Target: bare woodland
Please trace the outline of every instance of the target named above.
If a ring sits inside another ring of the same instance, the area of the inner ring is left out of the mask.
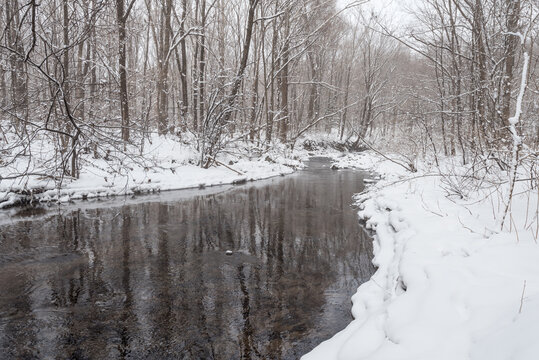
[[[494,166],[510,174],[523,162],[535,170],[539,148],[538,5],[534,0],[421,0],[410,10],[414,25],[404,26],[387,15],[373,14],[361,0],[340,8],[334,0],[7,0],[0,5],[0,167],[34,155],[32,145],[41,140],[55,149],[44,157],[40,176],[77,178],[84,163],[96,158],[112,158],[120,152],[139,157],[153,132],[193,144],[200,154],[198,166],[211,167],[216,156],[232,142],[242,142],[261,152],[277,144],[293,149],[300,137],[312,132],[335,133],[350,148],[370,148],[401,153],[409,170],[413,170],[415,157],[454,157],[462,164],[477,164],[477,169]],[[9,177],[33,175],[23,170]]]

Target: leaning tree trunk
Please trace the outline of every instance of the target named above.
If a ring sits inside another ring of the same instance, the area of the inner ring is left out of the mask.
[[[220,142],[223,129],[229,122],[242,84],[249,56],[249,52],[253,31],[255,10],[259,0],[249,0],[249,7],[246,31],[245,39],[243,45],[241,61],[230,93],[221,116],[217,121],[217,130],[213,136],[209,139],[210,143],[208,152],[201,155],[207,158],[200,164],[205,168],[209,167],[215,154],[217,145]]]
[[[229,95],[228,108],[222,119],[222,124],[226,124],[230,119],[232,113],[232,109],[236,101],[243,79],[248,60],[251,41],[253,31],[254,19],[255,10],[259,0],[249,0],[249,9],[248,18],[245,41],[243,45],[242,56],[239,68],[230,94]]]

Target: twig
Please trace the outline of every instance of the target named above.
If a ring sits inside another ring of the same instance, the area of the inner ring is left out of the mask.
[[[526,286],[526,280],[524,280],[524,282],[521,298],[519,312],[519,314],[521,314],[523,306],[524,297]]]
[[[512,211],[509,215],[510,216],[510,220],[515,229],[516,236],[517,240],[517,243],[519,243],[519,236],[517,226],[512,215]]]
[[[414,164],[410,164],[406,165],[399,162],[395,160],[390,158],[370,145],[366,140],[361,137],[361,139],[365,145],[378,154],[387,160],[400,166],[409,171],[413,173],[417,171],[413,165]]]
[[[221,165],[236,173],[240,175],[246,175],[241,172],[236,170],[225,164],[219,161],[212,157],[208,157],[208,159],[210,159],[219,165]]]
[[[472,233],[481,235],[480,233],[473,230],[469,227],[464,224],[460,218],[461,217],[457,215],[457,217],[459,221],[459,222],[463,228],[471,232]]]

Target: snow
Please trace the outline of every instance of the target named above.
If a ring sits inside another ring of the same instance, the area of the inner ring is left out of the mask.
[[[468,180],[470,167],[461,166],[452,159],[440,159],[440,168],[426,161],[413,163],[418,172],[409,173],[409,159],[392,156],[393,162],[371,152],[342,153],[326,145],[336,138],[321,135],[299,140],[293,150],[279,145],[262,151],[254,146],[238,145],[227,148],[218,158],[220,164],[204,170],[196,165],[199,155],[192,143],[172,137],[153,137],[140,157],[122,155],[122,151],[114,152],[107,160],[84,154],[80,179],[56,179],[34,175],[9,180],[5,178],[24,170],[33,173],[47,172],[46,160],[54,148],[45,141],[32,143],[32,157],[20,157],[16,162],[0,167],[0,208],[10,207],[24,198],[32,197],[34,201],[68,203],[72,200],[190,188],[206,193],[206,187],[268,178],[291,173],[302,166],[310,156],[326,156],[334,158],[333,168],[359,168],[371,171],[373,177],[365,180],[368,189],[354,198],[360,207],[359,216],[369,228],[375,230],[373,263],[379,268],[372,278],[361,286],[352,298],[354,320],[343,330],[304,356],[305,360],[360,359],[377,360],[534,359],[539,357],[539,345],[534,338],[539,332],[539,246],[537,242],[539,193],[537,189],[529,190],[529,182],[516,182],[510,213],[502,232],[499,226],[509,191],[506,174],[490,174],[480,186]],[[87,201],[84,206],[118,205],[117,199],[95,204]],[[530,174],[521,168],[518,177],[529,178]],[[303,146],[306,139],[310,146]]]
[[[419,164],[417,173],[409,173],[402,167],[370,153],[345,157],[335,163],[340,167],[362,167],[382,175],[382,179],[355,198],[360,206],[359,215],[376,234],[374,240],[374,263],[378,268],[371,280],[361,285],[352,299],[354,320],[345,329],[304,356],[303,360],[362,359],[376,360],[419,359],[431,360],[480,359],[539,359],[539,344],[535,338],[539,331],[539,248],[537,237],[539,193],[537,189],[529,190],[524,182],[518,182],[513,201],[511,222],[507,221],[503,232],[496,227],[504,207],[508,184],[485,186],[468,192],[463,199],[452,191],[451,182],[431,165]],[[469,168],[456,166],[445,158],[440,167],[453,168],[456,174],[464,174]]]
[[[82,168],[78,179],[63,177],[54,169],[60,166],[50,166],[55,153],[54,145],[46,139],[35,139],[26,156],[18,156],[15,162],[0,167],[0,209],[7,208],[29,199],[35,202],[53,202],[66,203],[76,200],[135,194],[147,194],[163,191],[206,187],[229,184],[236,184],[290,174],[304,167],[304,162],[312,156],[337,157],[343,155],[326,144],[339,141],[335,134],[311,134],[298,140],[294,148],[286,147],[281,144],[275,144],[268,149],[261,149],[253,145],[238,142],[227,147],[218,157],[219,164],[214,164],[208,169],[204,169],[197,165],[200,155],[195,146],[197,139],[184,137],[182,141],[175,136],[159,136],[154,133],[146,143],[143,151],[131,145],[127,151],[112,148],[109,154],[96,158],[90,153],[82,155]],[[308,151],[302,146],[305,141],[316,145]],[[14,179],[9,178],[21,173],[42,174],[18,177]]]
[[[300,160],[285,156],[280,149],[271,149],[262,156],[249,155],[249,149],[241,148],[229,149],[230,153],[223,154],[218,160],[227,166],[215,165],[206,170],[196,165],[199,155],[191,144],[182,142],[173,137],[160,137],[155,135],[146,146],[143,156],[128,156],[118,151],[106,161],[103,157],[95,159],[90,154],[83,157],[83,166],[78,179],[62,178],[52,178],[52,173],[42,165],[46,157],[54,153],[54,149],[47,141],[33,143],[32,157],[23,157],[9,166],[0,167],[0,209],[8,207],[29,196],[35,201],[46,202],[68,202],[73,200],[120,195],[145,193],[190,188],[196,188],[264,179],[276,176],[289,174],[304,166]],[[51,178],[37,175],[20,177],[15,179],[5,179],[15,174],[25,172],[51,175]]]

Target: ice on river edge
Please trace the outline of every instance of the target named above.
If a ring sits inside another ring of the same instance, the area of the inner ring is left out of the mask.
[[[359,216],[366,221],[367,226],[376,231],[374,247],[374,262],[378,269],[370,281],[361,285],[352,299],[354,321],[346,328],[302,358],[304,360],[363,359],[374,360],[407,359],[414,360],[515,359],[526,360],[539,358],[539,343],[536,338],[539,333],[539,247],[534,236],[537,219],[538,190],[530,192],[514,191],[518,194],[513,200],[511,225],[507,224],[504,232],[496,231],[496,219],[503,210],[503,187],[494,192],[490,189],[485,189],[461,199],[454,197],[437,172],[425,164],[420,164],[418,173],[408,175],[402,167],[369,153],[343,158],[335,166],[365,168],[381,174],[383,179],[356,198],[360,207]],[[452,160],[446,159],[442,167]]]

